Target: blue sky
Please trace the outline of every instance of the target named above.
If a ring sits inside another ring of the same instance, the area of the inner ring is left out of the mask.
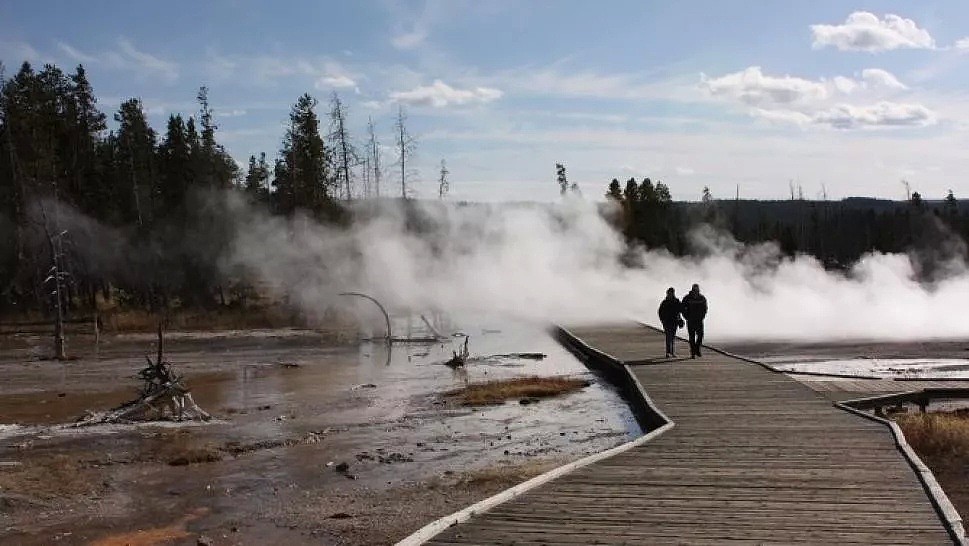
[[[368,117],[373,118],[391,164],[392,122],[398,105],[403,105],[417,141],[418,196],[432,197],[440,159],[447,160],[454,200],[547,200],[556,198],[554,163],[563,162],[586,195],[599,197],[610,179],[648,176],[668,183],[675,199],[698,199],[705,185],[716,195],[758,198],[785,197],[791,179],[811,198],[826,188],[828,196],[870,195],[897,198],[904,195],[903,178],[928,198],[941,198],[949,187],[959,195],[969,192],[969,48],[969,7],[961,0],[930,2],[780,2],[729,0],[682,2],[611,1],[259,2],[225,0],[206,2],[5,2],[0,5],[0,57],[10,73],[23,61],[54,63],[66,69],[82,62],[109,117],[124,98],[141,97],[157,130],[171,112],[194,113],[197,87],[207,84],[220,128],[220,141],[243,164],[250,154],[278,151],[290,107],[304,91],[319,98],[321,115],[334,91],[348,104],[351,130],[362,142]]]

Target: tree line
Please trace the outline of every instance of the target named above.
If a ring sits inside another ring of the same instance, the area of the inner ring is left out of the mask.
[[[815,257],[827,268],[845,270],[867,253],[909,253],[919,274],[930,280],[954,261],[962,264],[969,257],[965,241],[969,240],[969,204],[958,200],[951,190],[941,199],[930,202],[914,191],[905,202],[868,198],[849,198],[839,201],[803,199],[803,191],[791,191],[791,199],[775,200],[718,199],[705,187],[700,202],[673,202],[665,184],[645,178],[639,183],[630,178],[624,187],[614,178],[607,187],[606,197],[618,206],[617,226],[629,242],[651,248],[663,248],[678,256],[698,251],[691,243],[689,234],[698,225],[709,225],[729,234],[738,242],[750,244],[776,242],[783,253],[790,256],[803,254]]]
[[[161,133],[150,125],[142,102],[135,97],[124,101],[113,115],[114,125],[110,130],[82,64],[69,74],[49,63],[38,70],[26,62],[9,78],[0,63],[0,235],[0,311],[21,312],[96,307],[100,297],[153,310],[174,306],[216,306],[242,300],[252,288],[221,270],[219,260],[230,241],[233,217],[224,199],[213,198],[221,192],[232,191],[278,215],[291,215],[299,211],[325,222],[343,222],[347,200],[382,196],[412,196],[415,171],[410,165],[417,141],[408,132],[405,110],[400,106],[393,124],[394,157],[386,162],[373,120],[369,120],[366,140],[359,146],[348,129],[348,108],[335,92],[322,119],[318,100],[305,93],[291,107],[287,127],[272,165],[264,152],[250,156],[247,167],[241,169],[218,141],[218,128],[207,87],[199,87],[196,113],[171,113]],[[442,160],[439,194],[444,197],[448,187],[447,171]],[[51,272],[56,273],[56,291],[50,286]],[[399,182],[399,194],[391,184]]]

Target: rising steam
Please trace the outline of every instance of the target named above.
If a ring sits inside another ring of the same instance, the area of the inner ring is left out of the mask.
[[[711,303],[706,332],[711,339],[786,339],[797,340],[954,338],[969,336],[969,322],[958,318],[969,305],[969,279],[964,262],[948,263],[945,276],[928,285],[917,281],[913,263],[907,255],[867,254],[846,273],[828,272],[812,257],[785,258],[774,244],[744,246],[706,227],[691,234],[698,258],[676,258],[663,251],[629,250],[595,204],[572,198],[558,205],[460,205],[433,203],[370,202],[355,205],[353,229],[324,227],[304,217],[289,220],[245,210],[246,223],[237,235],[227,265],[242,266],[312,316],[338,301],[338,293],[354,289],[372,294],[389,306],[419,311],[435,309],[455,314],[497,313],[544,322],[594,322],[634,317],[656,324],[656,309],[667,287],[674,286],[682,296],[692,283],[699,283]]]

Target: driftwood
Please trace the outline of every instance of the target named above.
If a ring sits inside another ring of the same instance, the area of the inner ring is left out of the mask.
[[[147,366],[139,371],[138,375],[144,382],[137,399],[122,405],[108,412],[90,413],[79,421],[78,425],[83,425],[169,419],[178,420],[208,420],[212,417],[197,405],[188,389],[183,382],[183,378],[174,371],[170,362],[164,359],[164,342],[161,322],[158,327],[158,347],[155,361],[145,354]]]

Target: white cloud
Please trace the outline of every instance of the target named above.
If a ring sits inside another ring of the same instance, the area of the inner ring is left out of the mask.
[[[93,64],[98,62],[97,58],[91,55],[86,54],[63,42],[57,42],[58,48],[70,58],[74,61]]]
[[[937,123],[937,114],[922,104],[885,100],[909,89],[891,73],[882,69],[872,68],[863,70],[858,78],[838,76],[829,80],[824,79],[812,80],[786,75],[778,77],[764,74],[760,67],[754,67],[712,79],[701,75],[701,87],[711,95],[747,105],[752,116],[772,122],[802,126],[824,126],[842,129],[853,129],[879,127],[915,127],[931,125]],[[859,104],[844,102],[849,96]]]
[[[709,79],[701,73],[701,84],[711,95],[731,97],[753,106],[762,105],[792,104],[826,99],[830,95],[829,87],[825,82],[813,81],[787,75],[779,77],[765,75],[759,66],[753,66],[743,70],[717,78]]]
[[[328,74],[317,79],[314,86],[318,89],[338,88],[347,88],[356,87],[356,82],[348,76],[341,74],[334,75]]]
[[[845,104],[838,105],[831,109],[818,113],[814,118],[813,123],[828,125],[840,129],[849,129],[869,127],[897,127],[901,126],[918,127],[932,125],[937,122],[936,115],[933,111],[921,104],[911,104],[882,101],[871,105],[857,106]]]
[[[412,31],[398,33],[391,38],[391,43],[395,48],[403,50],[413,49],[423,43],[428,34],[425,28],[418,26],[411,30]]]
[[[29,44],[25,42],[12,42],[0,40],[0,62],[3,62],[7,71],[16,70],[20,68],[22,62],[26,61],[32,63],[40,62],[43,58],[41,54]]]
[[[870,86],[877,88],[891,89],[896,90],[904,90],[908,87],[902,83],[891,73],[883,69],[869,68],[862,71],[861,76],[863,81]]]
[[[544,97],[553,96],[633,100],[650,99],[683,101],[701,99],[695,88],[694,81],[685,78],[669,79],[649,79],[640,74],[626,73],[605,74],[600,72],[566,68],[557,63],[544,68],[524,67],[501,72],[487,79],[488,83],[500,88]]]
[[[935,42],[927,30],[921,28],[912,20],[892,14],[886,14],[883,19],[869,12],[859,11],[850,14],[844,23],[838,25],[818,24],[810,26],[814,39],[812,46],[816,49],[831,46],[843,51],[864,51],[873,53],[903,48],[912,49],[935,49]]]
[[[790,124],[802,126],[810,125],[813,121],[812,117],[804,113],[791,110],[771,110],[758,108],[754,108],[749,112],[754,116],[775,123]]]
[[[176,81],[179,75],[178,65],[138,49],[127,39],[123,37],[118,39],[117,50],[95,53],[84,52],[73,46],[64,42],[57,42],[58,49],[73,61],[91,65],[99,65],[118,70],[137,72],[143,75],[159,78],[170,83]]]
[[[234,109],[230,110],[222,110],[215,112],[215,117],[238,117],[247,115],[247,111],[244,109]]]
[[[969,51],[969,37],[965,37],[956,41],[954,45],[955,49],[962,51]]]
[[[450,86],[439,80],[435,80],[431,86],[420,86],[408,91],[390,92],[390,100],[413,105],[438,107],[457,106],[478,103],[489,103],[502,97],[503,92],[495,88],[481,87],[476,87],[472,89],[458,89]]]
[[[169,81],[175,81],[178,77],[178,68],[176,64],[139,50],[126,38],[119,38],[118,43],[122,57],[124,66],[135,66],[145,71],[155,73]]]

